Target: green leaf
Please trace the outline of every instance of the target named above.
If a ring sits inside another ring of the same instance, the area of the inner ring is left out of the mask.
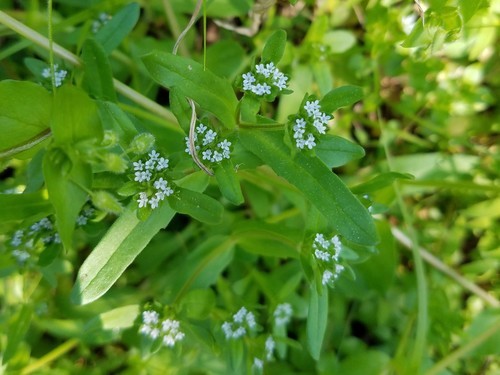
[[[285,49],[287,36],[285,30],[279,29],[274,32],[267,40],[262,53],[262,60],[265,64],[265,62],[272,62],[276,64],[280,61],[283,55]]]
[[[165,204],[155,209],[146,221],[141,221],[137,218],[135,210],[130,207],[118,218],[84,262],[79,271],[71,295],[72,302],[79,304],[85,304],[95,301],[108,291],[115,282],[158,232],[168,224],[175,214],[175,211]],[[184,186],[200,191],[205,189],[207,182],[206,175],[200,173],[191,175],[180,183]],[[135,207],[135,202],[130,206]]]
[[[87,343],[97,344],[101,344],[120,338],[122,330],[133,327],[135,321],[140,312],[139,305],[135,304],[134,305],[122,306],[100,314],[87,322],[81,331],[82,331],[82,340]]]
[[[220,190],[223,196],[230,202],[235,205],[239,205],[244,202],[244,198],[241,189],[240,183],[235,171],[233,165],[231,161],[225,158],[219,165],[214,168],[214,173]]]
[[[171,208],[180,213],[187,214],[202,222],[210,224],[217,224],[221,222],[224,209],[220,203],[214,199],[206,195],[188,189],[178,188],[175,194],[172,195],[167,198]]]
[[[351,48],[356,44],[356,38],[353,32],[348,30],[335,30],[333,31],[329,31],[325,33],[323,39],[323,43],[328,46],[330,52],[336,54],[340,54],[345,52]]]
[[[302,239],[302,231],[289,228],[279,224],[271,224],[259,221],[254,221],[246,220],[238,223],[232,231],[233,237],[244,250],[258,255],[267,256],[288,258],[298,258],[299,254],[297,246]]]
[[[85,92],[73,86],[68,85],[64,85],[56,91],[53,103],[53,113],[51,127],[54,138],[55,144],[60,145],[73,145],[79,142],[93,139],[98,140],[102,139],[103,132],[95,102],[89,98]]]
[[[379,375],[387,372],[390,365],[391,358],[384,352],[373,350],[364,351],[363,351],[352,354],[342,362],[337,372],[344,375],[356,375],[360,374],[367,375]]]
[[[332,90],[323,97],[320,102],[320,106],[325,113],[331,113],[335,111],[341,107],[350,106],[359,101],[364,97],[362,88],[357,86],[343,86]]]
[[[189,134],[189,130],[191,121],[192,114],[192,110],[185,96],[182,92],[178,87],[172,87],[169,92],[169,96],[170,108],[172,112],[176,118],[179,124],[186,134]]]
[[[136,128],[132,121],[124,111],[117,105],[111,102],[98,101],[97,102],[101,123],[104,125],[105,129],[114,131],[118,136],[119,141],[120,139],[120,144],[123,148],[127,148],[130,143],[138,133]]]
[[[77,157],[71,151],[68,153],[59,148],[52,148],[44,155],[43,166],[43,172],[50,200],[54,208],[56,216],[56,225],[63,244],[66,250],[72,248],[72,244],[73,234],[77,218],[87,198],[87,192],[80,187],[89,189],[92,183],[92,172],[90,166]]]
[[[378,175],[372,179],[366,182],[351,188],[351,191],[356,194],[364,194],[371,193],[384,188],[392,184],[395,180],[400,179],[405,179],[410,180],[415,178],[411,174],[394,172],[386,172]]]
[[[231,81],[235,79],[237,74],[240,73],[241,67],[244,63],[246,57],[246,53],[242,46],[235,40],[221,40],[207,47],[206,60],[207,68],[219,76],[231,80]]]
[[[232,129],[235,125],[235,113],[238,102],[230,82],[217,76],[208,70],[204,70],[202,65],[192,60],[165,52],[156,51],[143,57],[143,61],[152,78],[163,86],[168,88],[177,87],[183,95],[192,99],[203,109],[214,114],[227,127]]]
[[[362,158],[365,154],[364,149],[360,146],[351,142],[344,138],[327,134],[319,139],[320,140],[315,148],[315,153],[329,168],[333,168],[342,166],[353,160]]]
[[[315,287],[310,287],[309,305],[306,330],[307,334],[307,347],[313,359],[319,360],[323,341],[326,329],[328,317],[328,291],[323,289],[323,293],[319,295]]]
[[[168,205],[163,205],[153,211],[146,221],[141,221],[137,218],[135,209],[128,207],[111,227],[81,266],[71,296],[73,302],[79,304],[85,304],[95,301],[108,291],[115,282],[160,229],[164,228],[176,214]]]
[[[259,157],[265,162],[279,175],[283,177],[302,191],[305,195],[327,219],[332,226],[343,236],[350,241],[364,245],[375,245],[378,240],[373,220],[366,209],[356,198],[339,178],[318,159],[309,157],[299,153],[292,159],[287,148],[283,143],[283,131],[268,131],[264,132],[254,131],[240,131],[240,139],[244,147]]]
[[[132,30],[138,21],[140,13],[140,6],[136,3],[130,3],[113,16],[95,35],[97,41],[100,42],[104,50],[107,54],[111,53]]]
[[[0,81],[0,132],[4,135],[0,144],[0,159],[3,154],[8,155],[23,151],[23,149],[16,152],[15,149],[28,144],[48,134],[49,128],[52,105],[52,98],[50,93],[41,86],[31,82],[25,82],[9,80]]]
[[[47,216],[53,212],[52,206],[41,191],[34,193],[12,194],[0,194],[0,222],[19,220],[23,220],[35,215],[40,216]]]
[[[8,363],[10,359],[16,355],[19,346],[23,340],[30,325],[33,313],[33,309],[31,305],[23,304],[17,314],[9,321],[8,325],[7,333],[6,331],[7,343],[2,358],[2,364]]]
[[[215,293],[210,289],[195,289],[186,294],[182,300],[180,307],[183,316],[185,315],[188,319],[202,320],[207,319],[212,310],[215,306],[216,302]]]
[[[82,49],[82,58],[84,65],[84,75],[82,85],[90,95],[98,99],[107,100],[115,102],[117,101],[116,95],[114,87],[111,67],[105,51],[101,45],[93,39],[87,39],[84,43]]]

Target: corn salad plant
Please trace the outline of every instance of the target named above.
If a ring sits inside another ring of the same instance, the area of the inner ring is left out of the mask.
[[[196,0],[191,1],[65,0],[18,2],[7,0],[0,5],[0,107],[0,279],[0,370],[9,374],[189,374],[302,374],[409,374],[496,373],[500,333],[498,290],[498,147],[494,140],[498,131],[496,40],[499,1],[432,0],[407,3],[389,0],[339,2],[329,1]]]

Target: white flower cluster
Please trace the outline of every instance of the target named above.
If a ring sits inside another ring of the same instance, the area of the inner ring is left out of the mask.
[[[168,347],[172,347],[179,341],[183,340],[185,334],[180,329],[180,322],[172,319],[165,319],[161,321],[160,320],[158,312],[151,310],[147,310],[142,313],[142,324],[139,330],[140,333],[154,340],[161,338],[162,344]]]
[[[273,360],[273,355],[276,345],[276,343],[272,336],[268,336],[268,337],[265,342],[264,351],[264,356],[262,359],[257,357],[254,357],[253,365],[254,369],[258,370],[259,372],[262,371],[265,363]]]
[[[134,180],[145,187],[145,191],[140,192],[137,201],[139,208],[147,207],[149,205],[153,209],[157,208],[161,202],[167,197],[173,194],[174,190],[169,185],[168,181],[164,179],[164,172],[169,168],[169,159],[160,156],[160,155],[155,149],[148,153],[149,159],[145,160],[140,160],[133,162],[134,174]]]
[[[306,148],[313,149],[316,145],[317,136],[319,135],[326,134],[328,122],[332,117],[322,112],[318,100],[313,101],[307,101],[303,108],[306,115],[302,117],[296,115],[295,120],[292,124],[293,131],[293,135],[297,148],[302,149]]]
[[[281,91],[287,87],[287,83],[288,77],[284,74],[271,62],[266,64],[259,64],[255,66],[255,73],[251,72],[248,72],[242,75],[243,81],[243,91],[251,92],[258,96],[270,95],[272,93],[272,89],[275,88],[279,91]]]
[[[314,240],[313,245],[314,255],[317,260],[323,262],[329,267],[331,262],[333,265],[333,270],[327,269],[323,272],[322,279],[322,284],[326,285],[332,281],[335,281],[344,269],[344,266],[338,263],[342,249],[341,241],[337,235],[333,236],[330,240],[326,240],[323,234],[317,233]]]
[[[92,24],[92,31],[94,34],[98,32],[102,26],[104,26],[111,18],[112,17],[108,14],[104,12],[102,12],[98,15],[97,19],[94,20]]]
[[[218,163],[225,159],[229,159],[231,150],[230,149],[231,143],[227,139],[219,140],[218,133],[201,123],[196,126],[194,140],[196,152],[201,154],[201,158],[207,162]],[[189,137],[185,137],[186,143],[186,152],[191,155],[189,141]],[[199,144],[201,138],[201,147]]]
[[[290,322],[291,318],[293,312],[292,307],[289,303],[282,303],[277,306],[273,314],[275,323],[278,326],[282,326],[287,324]]]
[[[62,69],[60,71],[57,63],[54,66],[54,72],[55,78],[54,76],[55,85],[56,87],[60,87],[66,77],[68,72]],[[48,66],[48,68],[43,69],[41,75],[45,78],[51,78],[51,70]]]
[[[61,241],[58,233],[56,232],[52,222],[46,217],[33,224],[28,228],[15,231],[11,238],[10,243],[13,249],[11,254],[21,266],[27,262],[27,261],[36,250],[52,243],[60,243]]]
[[[90,218],[94,215],[95,211],[93,208],[89,207],[86,207],[77,218],[76,221],[77,226],[85,226],[88,222],[89,218]]]
[[[233,315],[233,322],[224,322],[222,325],[222,329],[227,340],[234,339],[238,339],[246,335],[247,331],[255,331],[257,327],[254,314],[246,309],[245,307],[241,307],[237,313]]]

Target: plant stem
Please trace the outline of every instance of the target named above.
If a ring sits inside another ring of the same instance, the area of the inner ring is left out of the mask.
[[[436,269],[440,271],[454,280],[460,285],[482,299],[493,307],[497,308],[500,307],[500,301],[493,296],[487,293],[487,292],[465,278],[422,247],[418,247],[418,250],[425,261]],[[398,228],[391,228],[392,233],[397,240],[407,248],[411,249],[412,245],[412,240]]]
[[[50,362],[60,357],[75,347],[79,342],[77,339],[70,339],[42,357],[35,362],[27,366],[21,371],[21,375],[29,374],[41,368],[46,365]]]
[[[170,3],[170,0],[163,0],[163,4],[165,11],[170,30],[174,38],[174,39],[178,39],[181,33],[180,27],[177,21],[177,18]],[[189,52],[185,46],[183,44],[179,47],[183,56],[189,56]],[[189,30],[188,26],[186,29]]]
[[[54,60],[53,41],[53,32],[52,28],[53,24],[52,19],[52,11],[53,5],[52,0],[48,0],[47,6],[48,10],[48,30],[49,52],[49,61],[51,76],[52,93],[55,94],[56,87],[55,74]]]

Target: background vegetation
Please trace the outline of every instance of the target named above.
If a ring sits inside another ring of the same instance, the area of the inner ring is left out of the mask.
[[[329,134],[349,140],[344,149],[337,143],[331,166],[373,216],[380,242],[372,247],[344,241],[343,263],[347,268],[329,289],[319,287],[318,270],[311,255],[314,233],[344,234],[309,203],[322,199],[326,202],[340,198],[305,193],[298,179],[281,179],[279,163],[249,152],[257,140],[250,137],[238,148],[239,137],[232,139],[235,152],[230,183],[219,176],[208,178],[184,154],[190,106],[160,84],[153,68],[160,61],[142,58],[151,51],[171,52],[194,12],[196,1],[54,0],[49,2],[0,0],[0,224],[0,372],[16,374],[203,374],[254,373],[313,374],[499,374],[499,333],[500,190],[498,37],[500,5],[499,0],[430,0],[426,1],[364,0],[287,1],[209,0],[179,46],[178,55],[193,61],[193,81],[198,80],[197,62],[234,87],[241,99],[241,75],[258,63],[265,44],[277,29],[286,30],[287,40],[278,68],[287,75],[292,93],[261,105],[261,114],[281,124],[299,108],[306,93],[321,98],[338,86],[360,86],[363,98],[337,105]],[[180,165],[173,173],[175,179],[188,169],[193,177],[181,186],[206,193],[194,198],[207,212],[170,202],[144,222],[136,219],[136,207],[123,186],[131,174],[131,163],[141,158],[141,148],[151,150],[147,133],[154,135],[155,147]],[[171,349],[140,334],[144,309],[179,320],[185,337]],[[221,326],[244,306],[255,313],[258,329],[241,340],[226,340]],[[205,111],[218,110],[209,95],[221,98],[226,93],[215,86],[195,100]],[[277,325],[272,312],[286,302],[294,310],[287,325]],[[271,336],[277,345],[261,371],[253,359],[267,355],[265,340]],[[29,259],[16,250],[21,242],[29,244]],[[103,271],[102,279],[85,284],[87,275]],[[222,204],[220,225],[210,224]],[[239,193],[233,182],[238,180],[245,202],[239,202]]]

